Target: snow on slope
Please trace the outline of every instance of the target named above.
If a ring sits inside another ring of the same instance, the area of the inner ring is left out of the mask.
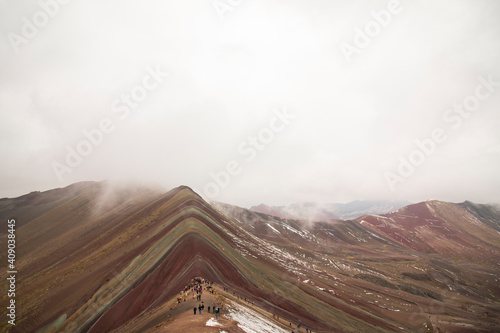
[[[260,315],[256,312],[248,308],[238,304],[231,302],[229,305],[228,314],[224,315],[229,319],[237,321],[240,328],[247,333],[287,333],[288,331],[281,328]]]

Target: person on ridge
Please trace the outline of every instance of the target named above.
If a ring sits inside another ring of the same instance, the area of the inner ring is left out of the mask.
[[[196,315],[196,310],[197,310],[195,306],[194,308],[194,315]]]

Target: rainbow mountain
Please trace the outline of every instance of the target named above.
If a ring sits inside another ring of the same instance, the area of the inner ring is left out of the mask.
[[[17,322],[15,327],[2,322],[1,332],[169,332],[176,327],[195,332],[249,332],[256,330],[229,313],[241,312],[256,313],[273,327],[268,331],[287,332],[293,329],[303,333],[306,327],[314,332],[424,332],[435,331],[488,332],[500,330],[500,213],[492,206],[463,203],[426,202],[408,206],[388,214],[363,216],[353,220],[316,222],[294,220],[255,212],[223,203],[208,203],[188,187],[182,186],[166,192],[136,185],[114,185],[107,182],[83,182],[61,189],[31,193],[21,197],[0,199],[0,217],[4,220],[15,217],[17,225]],[[176,303],[179,293],[195,276],[213,281],[217,291],[216,301],[226,306],[227,314],[217,327],[193,321],[202,317],[193,316],[192,300]],[[7,249],[6,230],[1,229],[0,248]],[[1,308],[5,319],[7,297],[3,295]],[[6,252],[2,251],[0,262],[7,263]],[[8,294],[5,286],[1,295]]]

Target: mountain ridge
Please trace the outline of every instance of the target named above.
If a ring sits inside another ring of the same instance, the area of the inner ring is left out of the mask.
[[[288,332],[285,320],[311,328],[316,332],[378,332],[421,331],[424,326],[444,330],[457,330],[484,323],[491,329],[500,328],[497,303],[500,298],[498,257],[500,252],[500,237],[495,228],[500,224],[500,215],[490,206],[468,203],[422,202],[385,215],[366,215],[358,219],[309,223],[305,221],[277,217],[222,203],[208,203],[186,185],[164,192],[140,186],[118,186],[102,183],[87,183],[0,201],[0,217],[17,216],[19,291],[18,325],[11,332],[46,331],[117,331],[169,332],[170,325],[186,323],[192,318],[192,300],[177,305],[175,297],[193,277],[200,276],[213,281],[228,312],[222,328],[229,332],[243,332],[236,319],[229,319],[231,311],[250,311],[249,305],[269,317],[265,320]],[[446,237],[431,225],[456,230]],[[406,244],[398,235],[415,238],[414,244]],[[198,322],[205,331],[220,332],[218,328],[209,328]],[[0,246],[6,247],[6,235],[1,235]],[[0,253],[0,262],[7,262],[5,254]],[[268,315],[274,314],[282,318],[281,322]]]
[[[412,203],[408,201],[397,201],[393,200],[389,201],[377,200],[355,200],[347,203],[323,203],[305,202],[297,203],[286,206],[269,206],[263,203],[256,206],[252,206],[250,210],[284,218],[299,219],[306,220],[312,222],[320,222],[351,219],[356,218],[369,213],[376,214],[386,213],[400,208]]]

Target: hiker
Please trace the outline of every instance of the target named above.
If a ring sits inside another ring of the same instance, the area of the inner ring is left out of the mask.
[[[194,308],[194,315],[196,315],[196,310],[197,310],[195,306]]]
[[[208,313],[210,313],[210,308],[212,307],[208,306]]]
[[[216,319],[218,319],[219,313],[219,307],[218,307],[214,310],[216,317]]]

